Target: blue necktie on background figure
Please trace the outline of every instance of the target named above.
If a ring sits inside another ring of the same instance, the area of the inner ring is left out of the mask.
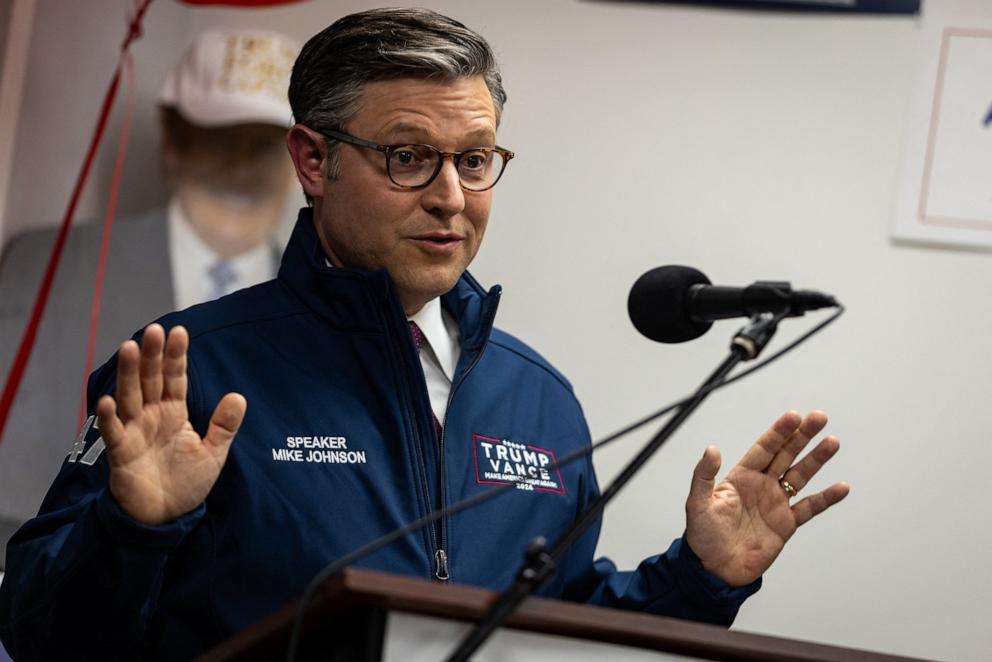
[[[232,284],[237,280],[237,275],[228,261],[222,259],[214,263],[207,271],[211,284],[211,289],[207,300],[213,300],[230,293]]]

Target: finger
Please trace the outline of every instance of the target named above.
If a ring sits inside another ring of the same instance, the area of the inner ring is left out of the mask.
[[[800,425],[802,418],[796,411],[789,411],[782,415],[773,424],[756,442],[748,451],[739,463],[742,467],[759,471],[763,471],[767,469],[779,451]]]
[[[118,363],[116,393],[117,409],[122,421],[127,422],[141,413],[143,404],[139,375],[140,350],[137,343],[133,340],[127,340],[121,346],[118,353]]]
[[[711,496],[715,485],[715,479],[721,465],[721,454],[717,447],[709,446],[705,450],[703,455],[695,467],[687,501],[687,509],[693,510],[695,506],[705,504]]]
[[[790,437],[782,449],[776,454],[769,467],[768,472],[775,477],[782,476],[789,468],[796,458],[809,443],[827,424],[827,415],[821,411],[813,411],[804,418],[797,429]]]
[[[818,493],[809,496],[796,503],[792,507],[797,527],[803,525],[814,517],[845,498],[850,492],[849,484],[841,482],[834,485]]]
[[[819,443],[815,448],[792,467],[785,472],[783,478],[791,484],[797,492],[803,489],[812,478],[837,452],[840,446],[839,440],[833,436],[828,436]]]
[[[117,407],[114,398],[108,395],[104,395],[98,401],[96,410],[97,418],[97,426],[109,452],[116,450],[124,440],[124,425],[118,417],[116,411]]]
[[[165,356],[163,366],[164,390],[163,395],[164,399],[185,400],[187,388],[187,355],[189,340],[187,331],[181,326],[176,326],[170,330],[165,349]]]
[[[228,393],[219,402],[211,418],[204,442],[216,456],[223,460],[243,420],[247,405],[245,398],[241,395],[236,393]]]
[[[153,323],[147,326],[142,336],[141,345],[139,369],[141,388],[144,404],[153,404],[161,401],[162,389],[162,352],[164,345],[164,331],[161,325]]]

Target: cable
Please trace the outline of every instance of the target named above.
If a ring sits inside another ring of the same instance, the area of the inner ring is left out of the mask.
[[[88,377],[92,372],[103,297],[103,291],[110,245],[110,239],[116,212],[128,143],[133,108],[135,83],[133,58],[129,52],[123,56],[126,74],[125,102],[116,158],[105,215],[99,255],[91,304],[87,348],[85,355],[85,367],[82,374],[79,405],[76,428],[81,429],[87,417],[87,391]]]

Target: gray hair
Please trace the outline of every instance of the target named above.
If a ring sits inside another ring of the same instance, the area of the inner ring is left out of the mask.
[[[296,121],[315,130],[343,130],[345,124],[356,114],[365,83],[409,76],[446,79],[482,75],[491,94],[498,125],[506,98],[494,52],[484,38],[459,22],[431,10],[419,8],[383,8],[357,13],[343,17],[310,39],[304,46],[294,65],[289,88],[289,101]],[[337,176],[337,158],[331,158],[328,175]],[[337,145],[334,141],[328,141],[332,149]]]

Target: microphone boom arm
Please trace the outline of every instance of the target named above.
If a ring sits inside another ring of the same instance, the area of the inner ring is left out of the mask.
[[[678,407],[672,417],[663,427],[624,468],[614,481],[594,500],[549,551],[542,538],[535,539],[527,548],[525,562],[519,571],[515,583],[498,598],[448,658],[446,662],[467,662],[492,633],[510,617],[528,595],[537,590],[554,574],[556,563],[572,545],[599,517],[606,506],[707,397],[717,384],[723,381],[738,364],[756,357],[775,333],[778,321],[786,314],[757,315],[735,335],[730,348],[730,354],[685,403]]]

